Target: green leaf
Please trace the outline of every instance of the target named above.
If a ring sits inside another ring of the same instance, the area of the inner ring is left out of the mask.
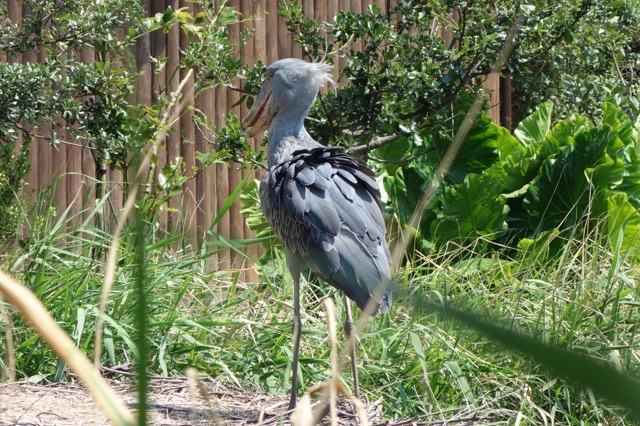
[[[531,148],[524,146],[504,128],[500,127],[499,132],[498,146],[499,152],[499,161],[496,162],[484,173],[497,179],[503,183],[503,193],[510,193],[519,190],[525,186],[534,178],[538,171],[540,163],[537,158],[533,153]]]
[[[619,106],[609,102],[605,102],[604,106],[602,123],[607,125],[617,132],[618,136],[624,145],[628,146],[632,144],[634,140],[633,135],[633,124],[629,118]]]
[[[560,235],[560,231],[556,228],[541,233],[538,237],[533,239],[529,238],[524,238],[519,241],[517,245],[518,249],[528,252],[526,258],[537,264],[544,264],[554,256],[559,245],[557,237]]]
[[[586,172],[595,189],[613,189],[623,182],[624,174],[624,165],[621,159],[616,157],[612,158],[606,154],[604,154],[598,165],[593,168],[587,168]]]
[[[447,174],[447,181],[454,183],[458,183],[462,182],[467,174],[472,173],[481,173],[493,165],[499,158],[499,153],[498,148],[500,144],[506,137],[506,130],[495,124],[486,114],[482,114],[476,121],[468,133]],[[423,160],[431,162],[437,160],[437,164],[444,155],[450,144],[450,140],[440,137],[434,141],[440,154],[440,158],[431,157]],[[429,137],[428,135],[423,135],[423,139]],[[429,180],[433,174],[429,172]]]
[[[549,133],[553,108],[553,104],[550,100],[538,106],[536,111],[524,119],[518,126],[514,132],[514,136],[526,147],[537,146],[541,144]]]
[[[588,130],[593,127],[590,121],[586,118],[579,115],[575,115],[556,124],[543,143],[539,146],[538,155],[542,161],[550,156],[557,154],[561,148],[575,142],[575,136]]]
[[[256,237],[264,239],[263,244],[269,251],[277,246],[281,246],[280,240],[276,238],[263,213],[261,206],[259,190],[260,181],[254,180],[247,184],[240,195],[241,209],[241,213],[245,218],[248,228],[256,232]]]
[[[461,391],[463,392],[468,403],[472,403],[476,401],[476,399],[462,370],[457,362],[453,361],[445,361],[444,366],[446,367],[456,380],[459,386]]]
[[[638,145],[640,142],[640,116],[639,114],[633,126],[632,133],[632,138],[636,145],[636,149],[640,148]]]
[[[164,24],[166,24],[170,23],[173,17],[173,10],[171,6],[169,6],[164,12],[161,16],[161,19]]]
[[[423,379],[425,383],[429,383],[429,378],[428,367],[427,367],[425,355],[422,343],[419,336],[414,332],[410,332],[410,338],[414,349],[422,370],[423,375]]]
[[[640,260],[640,212],[630,203],[627,195],[623,193],[615,193],[609,197],[609,213],[607,219],[608,232],[611,245],[615,253],[619,253],[624,257],[630,258],[637,262]]]
[[[376,158],[388,162],[383,164],[388,173],[393,174],[399,167],[403,167],[402,161],[414,155],[412,152],[412,145],[407,137],[403,137],[393,142],[383,145],[372,152]]]
[[[505,219],[509,210],[505,197],[501,195],[502,185],[497,179],[487,175],[469,174],[462,184],[455,185],[444,194],[442,203],[443,207],[437,218],[431,225],[431,232],[440,247],[449,241],[454,241],[460,244],[464,244],[481,236],[490,239],[495,239],[500,231],[506,229]]]
[[[634,205],[635,208],[640,209],[640,159],[637,153],[636,149],[633,145],[629,145],[623,150],[619,151],[618,156],[622,159],[624,166],[624,176],[621,184],[616,189],[619,191],[625,192],[629,198],[629,202]]]
[[[562,223],[573,225],[582,217],[588,207],[590,192],[590,182],[587,178],[589,170],[600,164],[606,164],[605,153],[606,148],[615,136],[608,127],[603,128],[595,128],[577,135],[575,139],[575,144],[566,145],[557,156],[546,159],[543,163],[540,173],[531,184],[523,203],[532,218],[539,220],[542,226],[541,230],[547,230],[558,226]]]

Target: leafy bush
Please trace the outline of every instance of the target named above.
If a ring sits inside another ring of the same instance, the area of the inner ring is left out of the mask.
[[[25,177],[30,168],[28,161],[28,152],[23,149],[21,152],[16,145],[11,143],[3,143],[0,136],[0,216],[2,219],[0,222],[0,243],[4,240],[8,240],[16,236],[17,230],[20,197],[15,196],[23,186]],[[18,138],[8,137],[4,141],[14,141]],[[23,147],[27,146],[28,142],[24,142]]]
[[[445,179],[445,183],[437,198],[428,206],[419,228],[423,248],[441,248],[447,244],[468,245],[480,237],[513,247],[519,244],[523,248],[533,245],[535,240],[551,233],[566,238],[583,229],[600,224],[607,228],[605,234],[611,243],[629,247],[629,256],[636,258],[640,253],[632,248],[639,235],[636,224],[640,218],[640,167],[637,150],[640,145],[640,120],[633,124],[620,108],[610,103],[603,105],[604,117],[598,126],[579,114],[551,126],[552,103],[546,102],[520,124],[513,135],[484,116],[477,119]],[[434,149],[428,157],[422,157],[403,167],[391,164],[385,166],[385,187],[400,218],[406,223],[415,210],[418,201],[409,195],[419,193],[429,183],[449,144],[449,140],[425,134],[419,135],[425,140],[430,140]],[[406,140],[400,140],[391,147],[380,148],[374,155],[382,160],[395,160],[414,156],[416,149]]]
[[[309,58],[317,60],[327,57],[328,53],[345,55],[340,77],[347,84],[333,97],[326,97],[317,112],[321,121],[314,124],[318,137],[327,142],[339,139],[342,144],[357,145],[357,152],[363,153],[380,143],[390,143],[389,136],[416,135],[422,129],[430,129],[433,134],[451,132],[454,118],[467,111],[473,93],[477,93],[483,78],[490,74],[511,29],[517,30],[512,50],[501,73],[512,76],[512,123],[517,124],[539,104],[551,99],[560,116],[585,115],[593,121],[603,113],[597,106],[610,99],[621,105],[634,121],[640,111],[638,65],[639,33],[625,30],[640,25],[640,10],[627,2],[599,2],[595,1],[522,4],[481,0],[473,2],[461,1],[406,1],[395,3],[386,12],[374,5],[361,13],[341,11],[330,22],[320,23],[306,17],[297,1],[284,3],[279,13],[286,18],[288,28]]]
[[[185,8],[174,10],[170,7],[155,16],[148,17],[142,4],[135,0],[120,0],[109,2],[55,0],[30,0],[24,2],[23,9],[28,12],[20,20],[12,21],[4,8],[0,13],[3,24],[0,28],[0,51],[10,59],[17,55],[38,52],[47,58],[41,63],[0,63],[0,148],[2,152],[0,171],[6,175],[13,194],[18,194],[29,166],[24,160],[28,154],[30,137],[36,137],[38,143],[47,142],[53,145],[68,143],[85,147],[85,155],[90,155],[95,163],[96,176],[95,194],[99,201],[108,191],[103,180],[109,168],[122,170],[124,178],[122,185],[126,195],[129,188],[129,171],[137,168],[141,153],[150,148],[155,139],[170,128],[163,119],[174,94],[169,91],[170,85],[180,78],[180,70],[196,72],[195,84],[198,92],[214,86],[229,84],[241,67],[241,62],[235,58],[235,49],[229,38],[228,26],[240,23],[238,13],[224,1],[216,4],[198,0],[199,13],[193,15]],[[168,58],[134,58],[132,47],[143,50],[152,32],[168,31],[172,26],[179,26],[186,35],[188,42],[175,69],[167,70]],[[150,185],[145,205],[157,207],[176,193],[175,189],[194,176],[185,173],[183,159],[177,159],[161,171],[160,183],[154,186],[151,177],[143,180]],[[150,104],[131,96],[138,91],[141,60],[146,73],[166,71],[173,81],[160,88]],[[200,166],[196,173],[214,162],[229,161],[228,154],[214,152],[199,155]],[[55,130],[43,135],[38,129],[45,123],[52,123],[54,128],[64,127],[68,140],[61,140]],[[200,131],[212,132],[211,121],[196,111]],[[0,204],[9,206],[16,203],[3,193],[0,197]],[[24,133],[24,144],[16,148],[19,133]],[[153,218],[157,209],[146,209],[143,213]],[[149,176],[153,176],[157,160],[155,154]]]
[[[640,38],[638,32],[628,30],[640,26],[640,9],[635,2],[624,1],[606,2],[588,0],[579,2],[557,2],[553,4],[535,3],[521,6],[523,20],[520,33],[520,40],[507,67],[513,78],[513,105],[514,123],[518,122],[532,111],[535,106],[550,99],[560,116],[568,116],[577,113],[587,116],[593,121],[602,116],[603,111],[599,108],[607,99],[619,104],[634,121],[640,112],[639,84]]]

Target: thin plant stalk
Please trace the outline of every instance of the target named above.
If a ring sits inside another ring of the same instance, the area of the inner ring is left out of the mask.
[[[138,424],[142,426],[146,425],[147,401],[148,380],[147,363],[149,348],[147,337],[148,324],[147,311],[147,303],[145,283],[146,273],[146,254],[145,231],[145,222],[139,213],[135,220],[135,291],[137,308],[135,312],[137,358],[136,365],[138,396]]]
[[[16,378],[16,367],[14,345],[14,331],[12,317],[12,313],[5,305],[0,292],[0,314],[5,320],[6,332],[5,330],[6,352],[6,365],[7,377],[10,382],[15,382]]]

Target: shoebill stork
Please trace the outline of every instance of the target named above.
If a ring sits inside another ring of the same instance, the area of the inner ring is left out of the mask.
[[[284,245],[287,266],[293,278],[294,290],[294,307],[292,381],[290,409],[296,406],[298,361],[301,332],[300,305],[300,271],[306,266],[317,276],[343,292],[347,319],[344,330],[349,338],[354,329],[348,298],[354,301],[366,314],[388,313],[392,304],[392,292],[397,289],[391,278],[389,269],[390,255],[385,239],[385,227],[380,199],[380,190],[374,179],[374,175],[364,162],[345,153],[341,148],[324,146],[314,140],[305,129],[304,121],[314,102],[319,88],[328,82],[333,83],[329,72],[333,67],[323,63],[311,63],[291,58],[277,61],[267,68],[265,82],[252,107],[242,121],[243,130],[250,136],[269,129],[268,154],[268,170],[261,180],[260,193],[262,208],[269,223]],[[358,380],[355,368],[355,349],[353,346],[351,356],[356,396],[358,393]]]

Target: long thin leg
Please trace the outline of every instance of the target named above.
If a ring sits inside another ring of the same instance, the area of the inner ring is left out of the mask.
[[[290,410],[296,407],[297,393],[298,369],[299,351],[300,347],[301,331],[300,298],[300,272],[290,269],[292,274],[294,286],[294,310],[293,333],[293,351],[291,395],[288,409]]]
[[[354,389],[354,394],[356,398],[360,399],[359,384],[356,361],[356,343],[357,337],[355,334],[355,327],[352,316],[350,304],[349,300],[343,292],[343,299],[345,307],[346,319],[344,327],[344,331],[347,338],[350,349],[351,364],[353,377]]]

